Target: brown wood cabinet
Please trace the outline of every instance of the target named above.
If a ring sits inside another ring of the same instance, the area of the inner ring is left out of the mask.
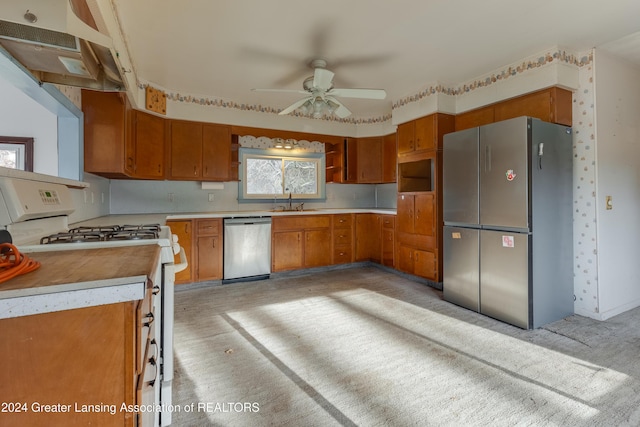
[[[358,167],[357,152],[358,154],[357,145],[357,138],[346,138],[344,143],[345,147],[344,149],[345,155],[344,163],[346,168],[345,175],[345,183],[358,183]]]
[[[545,89],[520,96],[493,104],[456,115],[455,122],[455,130],[461,130],[521,116],[528,116],[537,118],[544,121],[572,126],[572,92],[558,87],[551,87]]]
[[[84,171],[110,178],[124,178],[134,175],[135,149],[131,132],[132,108],[125,94],[112,92],[102,92],[87,90],[82,90],[82,108],[84,115]]]
[[[137,178],[148,179],[164,179],[165,173],[164,167],[165,145],[165,123],[163,118],[139,111],[134,110],[134,119],[135,151],[134,176]]]
[[[429,193],[402,193],[398,195],[397,206],[397,242],[398,246],[397,253],[397,265],[400,270],[427,278],[438,282],[440,272],[437,265],[437,253],[439,249],[438,240],[436,195],[433,191]]]
[[[272,271],[276,272],[304,268],[316,267],[330,265],[332,261],[332,250],[331,219],[330,215],[294,215],[290,216],[278,216],[272,218]]]
[[[170,131],[169,178],[179,180],[196,180],[219,181],[229,180],[231,172],[231,155],[232,149],[230,127],[224,125],[220,125],[178,120],[171,120],[169,125]]]
[[[167,225],[171,228],[172,233],[178,236],[178,241],[187,258],[188,266],[186,269],[180,272],[176,273],[175,283],[178,284],[190,283],[194,281],[194,260],[192,255],[194,251],[193,224],[193,220],[183,220],[175,221],[167,221]],[[176,255],[175,263],[179,263],[179,255]]]
[[[382,183],[393,183],[397,181],[397,140],[396,133],[383,136],[382,172]]]
[[[353,262],[354,222],[354,214],[337,214],[331,215],[332,225],[333,249],[333,264],[341,264]]]
[[[23,412],[4,412],[1,417],[3,426],[52,425],[78,426],[82,425],[125,426],[143,425],[135,412],[120,411],[121,405],[139,405],[146,401],[148,383],[158,374],[146,362],[153,347],[153,328],[145,328],[143,320],[148,321],[151,293],[150,288],[144,301],[134,301],[4,319],[0,320],[0,352],[4,360],[0,367],[0,395],[6,403],[27,402],[27,410]],[[115,405],[114,415],[109,410],[94,412],[76,412],[76,405]],[[33,410],[32,403],[66,406],[70,411],[54,413]]]
[[[383,170],[382,166],[383,154],[383,137],[369,137],[365,138],[358,138],[356,143],[357,149],[357,183],[379,183],[383,182]]]
[[[455,116],[441,113],[435,113],[430,115],[423,117],[398,125],[397,133],[398,137],[398,156],[414,154],[441,149],[442,136],[447,133],[453,131]]]
[[[165,133],[164,118],[132,109],[125,95],[120,93],[82,90],[82,108],[84,115],[84,171],[109,178],[164,179]]]
[[[395,215],[380,215],[382,226],[382,264],[389,267],[395,267],[395,219],[396,219]]]
[[[325,143],[325,152],[326,172],[325,181],[328,183],[341,183],[345,181],[345,174],[344,176],[345,169],[344,165],[345,155],[345,145],[344,141],[337,143]]]
[[[355,261],[371,261],[380,263],[381,252],[380,249],[381,235],[380,220],[379,216],[371,213],[358,213],[355,217],[356,224],[355,229],[356,236],[355,249]]]
[[[223,271],[223,258],[222,219],[196,219],[196,252],[195,281],[217,280],[222,279]]]

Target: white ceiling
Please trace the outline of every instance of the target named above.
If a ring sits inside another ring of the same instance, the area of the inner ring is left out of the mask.
[[[336,72],[335,87],[385,88],[388,95],[384,101],[341,99],[357,118],[374,118],[390,114],[392,101],[417,93],[423,87],[436,83],[454,86],[499,68],[556,46],[576,54],[601,46],[640,65],[640,0],[401,0],[214,0],[113,0],[138,78],[170,91],[280,109],[284,108],[301,97],[295,94],[263,93],[251,92],[252,88],[301,89],[303,79],[313,74],[308,62],[314,58],[326,58],[330,70]]]

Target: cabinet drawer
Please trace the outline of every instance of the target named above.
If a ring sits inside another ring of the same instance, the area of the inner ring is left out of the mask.
[[[333,227],[336,228],[351,228],[353,224],[353,216],[350,214],[336,214],[338,215],[333,215]]]
[[[204,235],[219,235],[220,231],[220,227],[221,219],[214,219],[212,220],[197,220],[197,232],[199,236]]]
[[[338,246],[339,245],[350,245],[352,241],[352,230],[350,229],[336,229],[334,232],[334,245]]]
[[[395,227],[395,217],[391,215],[383,215],[382,218],[382,224],[383,228],[388,229],[394,229]]]
[[[296,230],[300,230],[316,228],[329,228],[331,224],[331,219],[329,215],[301,215],[297,216],[273,217],[272,222],[272,231]]]
[[[352,256],[353,252],[350,246],[346,246],[344,247],[335,247],[334,252],[334,264],[348,263],[352,262]]]

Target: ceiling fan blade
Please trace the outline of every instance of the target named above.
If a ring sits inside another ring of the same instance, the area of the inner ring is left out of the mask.
[[[268,92],[287,93],[308,94],[308,92],[307,91],[291,89],[264,89],[254,88],[250,90],[256,92]]]
[[[331,88],[333,79],[334,73],[324,68],[316,68],[314,71],[314,79],[313,84],[314,88],[320,89],[325,91]]]
[[[331,96],[328,96],[324,98],[328,101],[329,101],[333,102],[339,106],[337,107],[333,113],[335,115],[339,117],[339,118],[343,118],[347,117],[352,114],[350,110],[343,105],[340,101]]]
[[[304,98],[302,99],[297,101],[291,105],[280,112],[279,115],[286,115],[294,111],[301,106],[311,98]]]
[[[369,89],[357,88],[351,89],[339,88],[337,89],[333,89],[327,93],[328,95],[349,98],[376,99],[386,99],[386,91],[382,89]]]

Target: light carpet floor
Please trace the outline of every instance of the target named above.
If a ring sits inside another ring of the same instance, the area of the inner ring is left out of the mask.
[[[176,291],[174,405],[173,426],[593,426],[640,426],[640,309],[631,310],[604,323],[575,315],[533,331],[522,330],[445,302],[440,291],[371,265],[322,273]]]

